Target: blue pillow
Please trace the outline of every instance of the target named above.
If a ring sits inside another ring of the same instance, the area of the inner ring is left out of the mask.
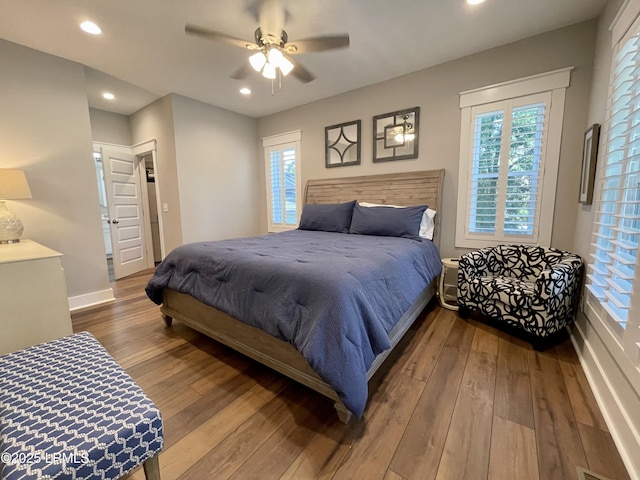
[[[423,214],[427,207],[426,205],[401,208],[385,207],[362,207],[356,203],[353,213],[349,233],[354,234],[388,236],[401,237],[415,239],[420,239],[419,234],[421,221]]]
[[[306,204],[303,209],[300,220],[299,229],[306,230],[316,230],[329,232],[348,233],[351,222],[352,214],[356,200],[350,202],[339,204]]]

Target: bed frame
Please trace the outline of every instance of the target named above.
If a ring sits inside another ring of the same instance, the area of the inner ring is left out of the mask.
[[[301,383],[335,401],[335,408],[341,421],[347,423],[352,415],[332,388],[320,378],[303,357],[288,343],[272,336],[259,329],[240,322],[227,314],[205,304],[188,295],[164,288],[161,311],[166,325],[170,326],[174,318],[210,337],[267,366]],[[356,199],[363,202],[408,206],[425,204],[439,212],[444,174],[444,170],[433,170],[416,172],[318,180],[310,180],[305,187],[304,203],[340,203]],[[435,294],[436,279],[421,294],[417,300],[404,314],[398,323],[390,333],[391,348],[378,355],[368,371],[367,380],[371,378]],[[439,213],[435,221],[434,243],[439,244]]]

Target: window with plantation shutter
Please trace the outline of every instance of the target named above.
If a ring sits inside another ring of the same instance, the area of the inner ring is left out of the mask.
[[[265,168],[267,184],[268,232],[274,232],[297,228],[299,218],[301,197],[300,192],[300,153],[301,131],[263,138],[263,145],[265,152]]]
[[[597,166],[594,202],[594,227],[586,281],[588,314],[596,315],[608,326],[628,354],[639,364],[640,321],[632,308],[640,301],[637,283],[639,238],[640,231],[640,22],[636,21],[617,45],[614,52],[610,83],[607,116],[604,130],[603,145]]]
[[[456,233],[456,246],[474,248],[504,243],[522,243],[550,246],[556,179],[558,166],[565,90],[569,83],[570,68],[558,71],[461,93],[462,114],[457,226]]]

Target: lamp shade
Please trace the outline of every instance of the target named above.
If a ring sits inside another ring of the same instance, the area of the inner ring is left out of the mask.
[[[0,169],[0,200],[28,199],[32,198],[31,192],[25,175],[23,171],[16,169]]]

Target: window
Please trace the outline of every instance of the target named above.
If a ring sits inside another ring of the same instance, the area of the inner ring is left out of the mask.
[[[297,227],[300,213],[300,154],[301,132],[297,131],[290,133],[263,138],[263,145],[265,153],[265,168],[267,185],[268,232],[275,232],[293,229]]]
[[[550,245],[556,181],[558,166],[565,90],[569,83],[570,69],[562,70],[462,93],[460,103],[462,115],[458,205],[463,215],[458,216],[456,234],[456,246],[474,248],[502,243],[520,243]]]
[[[614,50],[610,84],[603,153],[598,161],[594,207],[594,228],[587,274],[587,312],[601,319],[618,340],[625,351],[639,365],[640,325],[637,314],[630,313],[638,301],[636,274],[638,267],[638,253],[640,230],[640,22],[636,20],[624,37],[618,42]]]

